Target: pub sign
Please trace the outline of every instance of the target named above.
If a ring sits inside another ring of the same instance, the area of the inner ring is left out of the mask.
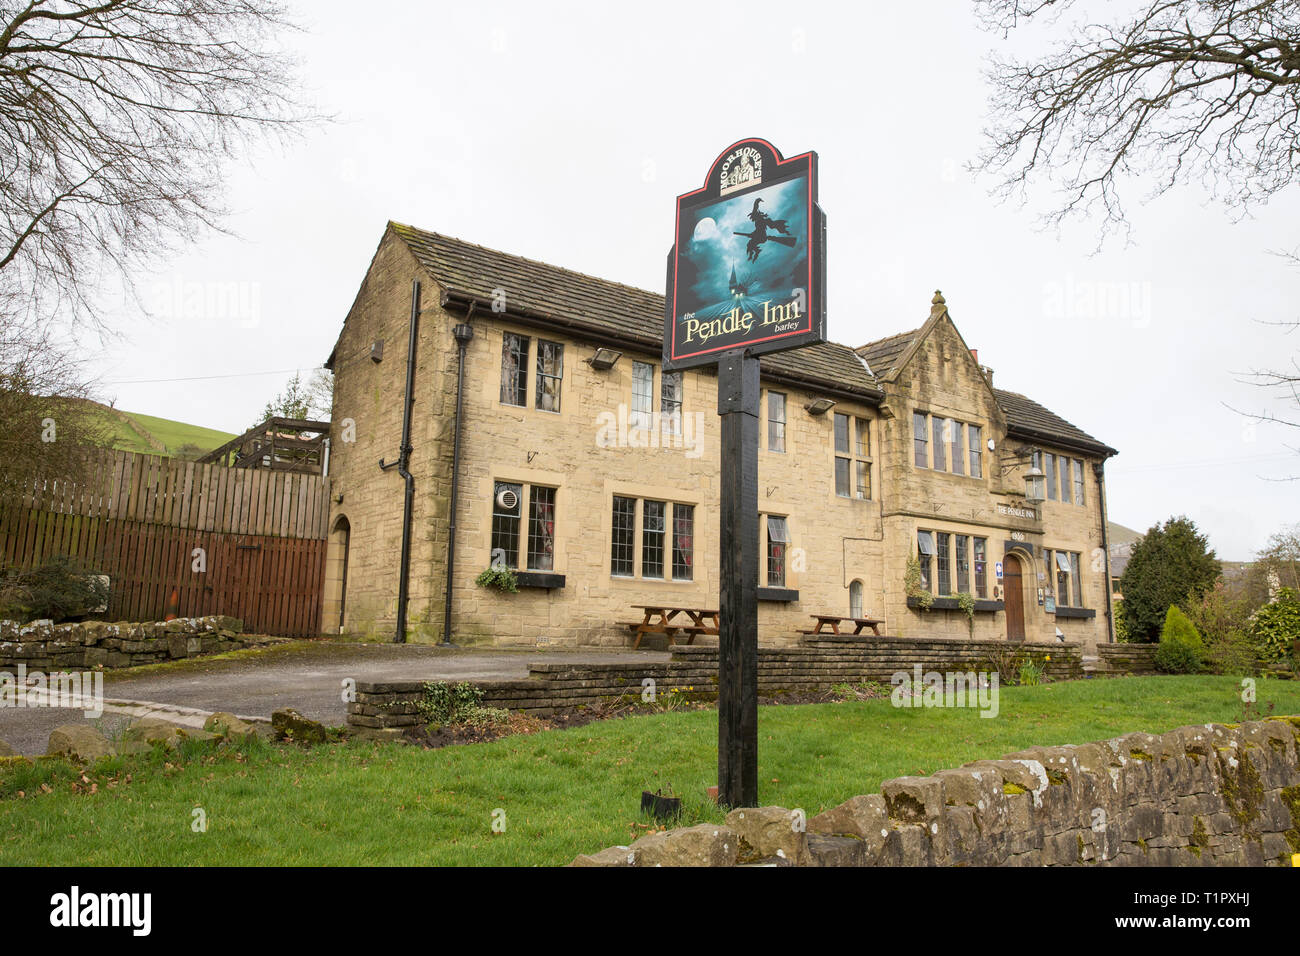
[[[716,363],[723,352],[742,348],[755,355],[825,342],[825,217],[817,202],[817,155],[812,151],[786,159],[765,139],[747,139],[730,146],[714,162],[704,186],[677,198],[675,243],[668,258],[663,365],[668,371]]]

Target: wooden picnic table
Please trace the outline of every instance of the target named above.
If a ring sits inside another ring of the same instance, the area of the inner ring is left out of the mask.
[[[720,610],[714,609],[659,604],[655,605],[636,604],[631,606],[643,612],[642,621],[619,621],[618,625],[628,627],[635,634],[634,649],[638,648],[643,636],[648,633],[663,633],[671,644],[675,644],[678,630],[686,635],[686,643],[690,645],[698,634],[718,635]],[[680,615],[685,615],[690,623],[673,621]]]
[[[846,617],[838,615],[825,615],[813,614],[809,616],[813,618],[818,622],[813,629],[800,629],[799,633],[806,635],[815,635],[824,634],[841,635],[840,625],[844,622],[852,622],[854,626],[853,635],[861,635],[864,629],[869,627],[875,636],[880,636],[879,626],[885,622],[879,619]],[[827,626],[831,627],[829,633],[825,630]]]

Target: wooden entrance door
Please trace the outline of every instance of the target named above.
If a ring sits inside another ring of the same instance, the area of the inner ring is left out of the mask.
[[[1007,628],[1007,640],[1012,641],[1024,641],[1025,636],[1023,596],[1021,562],[1013,555],[1009,554],[1004,557],[1004,577],[1003,586]]]

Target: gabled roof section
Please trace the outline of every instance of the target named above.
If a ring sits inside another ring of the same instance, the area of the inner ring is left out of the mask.
[[[665,300],[663,295],[518,256],[391,221],[390,228],[406,243],[422,266],[451,298],[491,303],[497,289],[505,291],[506,312],[594,336],[611,335],[657,354],[661,351]],[[850,348],[832,342],[762,357],[762,373],[808,387],[853,393],[875,403],[882,395],[874,379]]]
[[[878,378],[886,378],[897,365],[900,358],[920,332],[919,328],[907,332],[895,334],[869,343],[854,350],[867,362],[873,374]]]
[[[1023,438],[1068,446],[1105,457],[1119,453],[1115,450],[1022,394],[994,388],[994,394],[1007,416],[1009,432]]]

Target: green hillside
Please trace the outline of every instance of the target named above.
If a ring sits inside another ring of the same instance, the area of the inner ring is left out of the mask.
[[[193,457],[199,453],[209,451],[234,438],[234,434],[177,421],[114,409],[101,405],[102,420],[110,443],[114,448],[134,452],[175,457]]]

